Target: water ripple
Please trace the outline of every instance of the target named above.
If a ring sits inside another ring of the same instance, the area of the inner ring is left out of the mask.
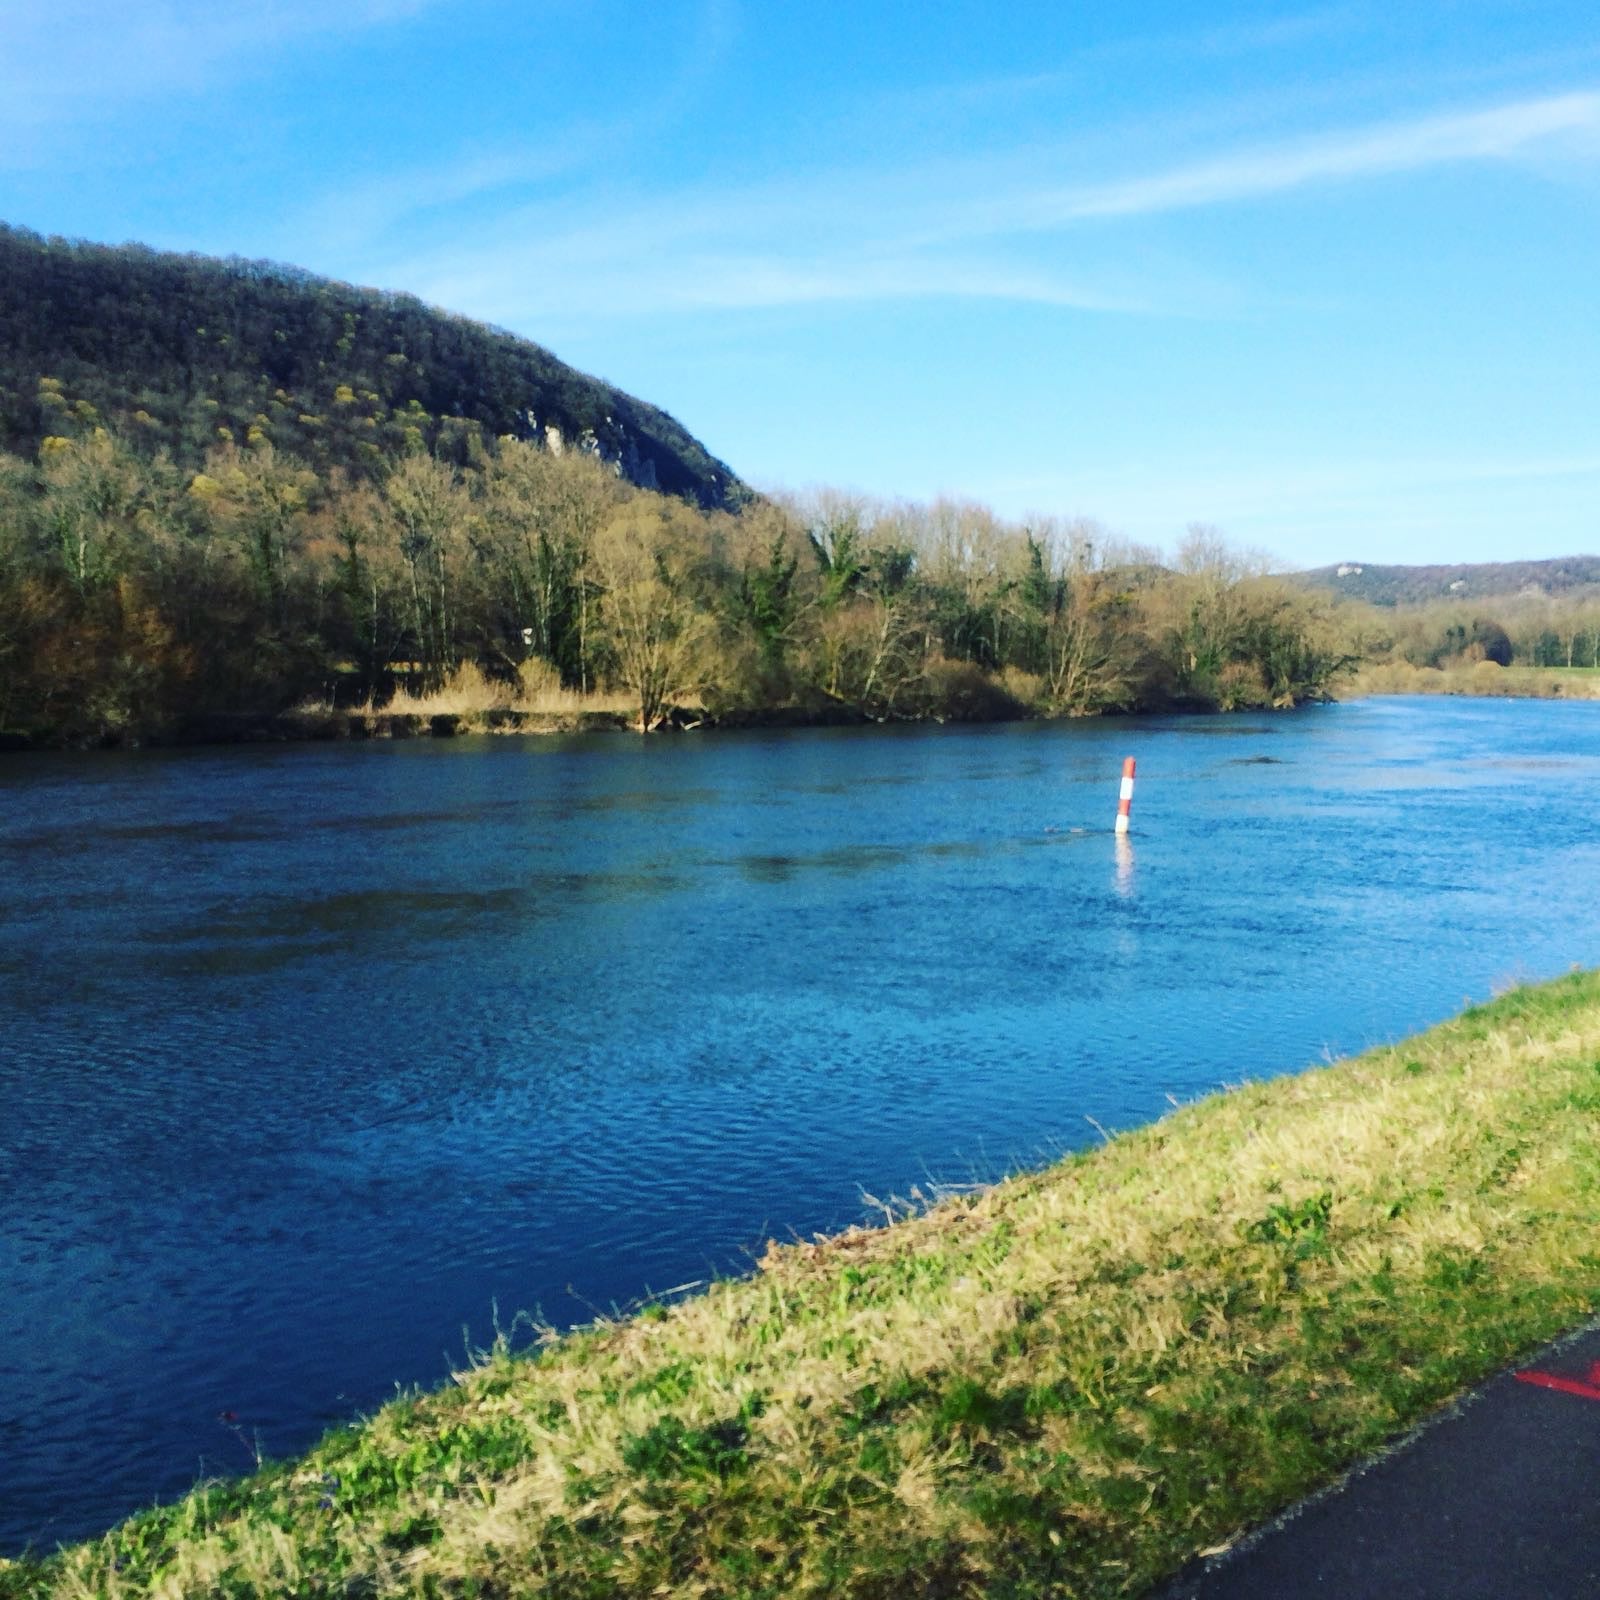
[[[1153,1116],[1220,1083],[1291,1069],[1420,1027],[1515,971],[1539,977],[1600,956],[1589,913],[1599,879],[1600,711],[1574,704],[1386,702],[1242,719],[732,735],[697,741],[488,741],[48,759],[0,768],[0,1550],[77,1536],[210,1473],[244,1469],[255,1442],[283,1454],[408,1382],[435,1382],[517,1308],[566,1324],[664,1287],[744,1267],[765,1241],[842,1225],[879,1197],[946,1180],[981,1181]],[[1124,754],[1140,759],[1132,840],[1112,845],[1117,778]]]

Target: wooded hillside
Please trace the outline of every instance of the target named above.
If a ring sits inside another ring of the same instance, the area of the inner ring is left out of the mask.
[[[747,493],[731,471],[667,414],[568,366],[534,343],[425,305],[413,297],[351,287],[281,265],[49,239],[0,224],[0,448],[32,458],[46,439],[88,424],[107,425],[145,454],[165,449],[178,464],[197,469],[218,444],[269,444],[321,471],[337,468],[356,478],[380,477],[386,460],[420,448],[461,463],[502,435],[596,453],[633,481],[712,507],[738,504]]]
[[[585,712],[599,695],[646,730],[680,707],[712,720],[1080,715],[1121,708],[1287,704],[1322,693],[1344,659],[1320,602],[1241,563],[1211,536],[1192,537],[1172,571],[1085,523],[1010,523],[969,502],[904,505],[823,492],[784,505],[756,498],[667,416],[575,372],[538,347],[398,297],[351,289],[281,267],[73,244],[0,229],[0,443],[0,633],[0,740],[46,745],[212,736],[223,721],[309,704],[334,712],[381,707],[395,696],[505,709],[549,699]]]
[[[1441,601],[1468,602],[1485,598],[1544,597],[1592,600],[1600,596],[1600,556],[1576,556],[1563,558],[1525,561],[1420,565],[1394,565],[1348,562],[1297,573],[1296,582],[1380,606],[1421,605]]]

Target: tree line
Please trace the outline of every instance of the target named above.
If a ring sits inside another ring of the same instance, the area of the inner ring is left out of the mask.
[[[20,741],[63,744],[176,737],[211,712],[277,711],[310,700],[333,706],[380,705],[399,688],[426,695],[469,670],[490,683],[540,677],[579,694],[625,690],[645,730],[687,705],[704,717],[756,719],[788,708],[820,718],[986,718],[1180,707],[1212,709],[1291,704],[1323,693],[1348,658],[1323,600],[1270,577],[1200,528],[1167,564],[1082,522],[1011,522],[971,503],[892,504],[829,491],[714,510],[632,485],[593,454],[475,435],[460,453],[414,446],[365,476],[309,465],[263,441],[218,440],[197,470],[89,422],[45,438],[35,459],[0,456],[0,732]]]
[[[1502,667],[1600,668],[1600,601],[1592,588],[1565,595],[1510,595],[1470,606],[1448,601],[1379,610],[1352,603],[1342,609],[1352,646],[1367,661],[1403,662],[1413,667],[1448,670],[1487,661]]]

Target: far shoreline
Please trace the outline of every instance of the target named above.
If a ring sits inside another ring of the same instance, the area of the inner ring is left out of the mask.
[[[780,731],[814,728],[969,725],[1097,721],[1113,717],[1175,716],[1202,717],[1280,713],[1311,705],[1412,697],[1587,701],[1600,700],[1600,674],[1482,664],[1454,669],[1418,668],[1388,663],[1368,667],[1326,695],[1286,704],[1242,704],[1226,707],[1190,702],[1108,708],[1088,714],[1053,713],[1018,703],[1009,707],[987,706],[965,714],[875,715],[846,704],[814,703],[710,711],[694,705],[673,705],[648,732],[653,735],[705,731]],[[615,708],[544,711],[502,705],[447,711],[299,707],[278,711],[211,712],[195,715],[165,729],[113,734],[94,740],[60,742],[0,730],[0,756],[8,754],[425,740],[478,736],[539,738],[622,733],[642,736],[636,715]]]
[[[856,707],[791,705],[710,712],[694,706],[674,706],[644,734],[631,713],[609,709],[549,712],[500,707],[464,711],[422,712],[359,709],[348,711],[299,708],[275,712],[219,712],[199,715],[165,729],[68,742],[33,739],[24,734],[0,732],[0,755],[199,748],[250,745],[353,743],[480,737],[552,737],[627,733],[635,738],[698,732],[786,731],[819,728],[986,726],[1025,723],[1097,722],[1112,719],[1164,716],[1207,718],[1254,714],[1273,715],[1356,697],[1329,695],[1281,705],[1245,704],[1225,708],[1186,701],[1134,707],[1111,707],[1089,714],[1061,714],[1025,707],[974,714],[872,715]]]

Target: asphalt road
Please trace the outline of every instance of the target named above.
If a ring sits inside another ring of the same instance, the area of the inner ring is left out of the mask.
[[[1528,1600],[1600,1600],[1600,1329],[1599,1324],[1499,1376],[1396,1448],[1222,1555],[1187,1571],[1160,1593],[1159,1600]]]

